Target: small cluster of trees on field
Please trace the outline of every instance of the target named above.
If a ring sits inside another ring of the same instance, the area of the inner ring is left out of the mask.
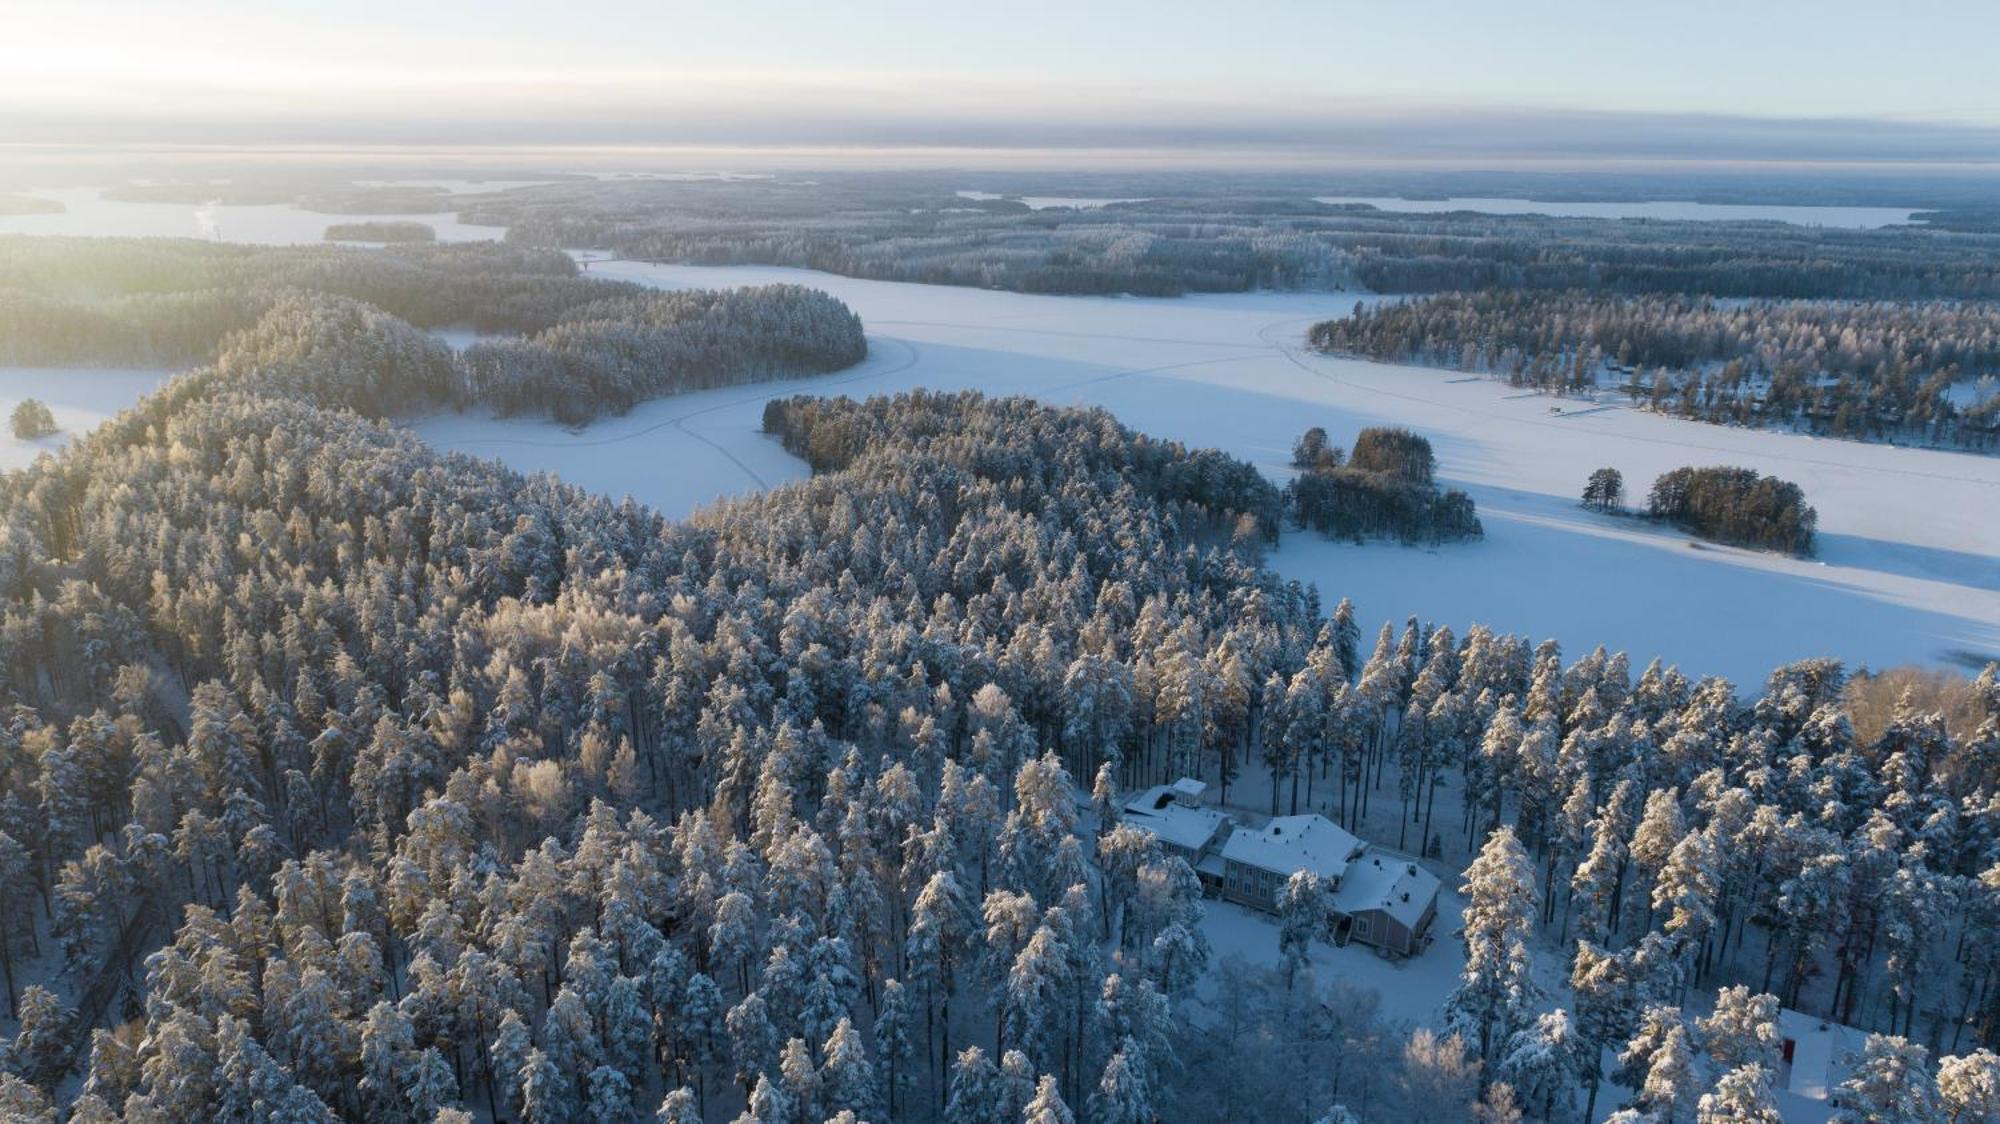
[[[1294,466],[1303,471],[1284,490],[1285,507],[1299,524],[1333,537],[1361,539],[1390,535],[1405,543],[1439,543],[1479,538],[1483,533],[1472,499],[1459,489],[1439,490],[1433,479],[1435,458],[1428,439],[1401,428],[1373,427],[1360,431],[1350,458],[1340,447],[1329,444],[1325,430],[1314,426],[1294,446]]]
[[[1758,300],[1729,304],[1692,296],[1618,296],[1590,290],[1549,293],[1483,290],[1356,308],[1353,316],[1316,325],[1308,336],[1314,347],[1384,359],[1505,373],[1513,384],[1559,392],[1595,391],[1608,378],[1645,408],[1718,423],[1793,427],[1841,437],[1910,439],[1988,449],[2000,434],[2000,307],[1954,300],[1829,302]]]
[[[34,440],[54,434],[57,430],[57,424],[52,411],[46,404],[37,399],[27,398],[18,403],[10,416],[10,428],[16,438],[23,440]]]
[[[604,413],[622,413],[643,399],[712,387],[834,371],[858,363],[868,351],[861,321],[845,304],[820,291],[793,285],[775,285],[744,289],[677,291],[620,297],[579,307],[545,330],[527,338],[481,341],[462,356],[471,394],[505,414],[546,413],[567,424],[582,424]]]
[[[1818,516],[1797,485],[1741,467],[1681,467],[1660,475],[1654,482],[1647,500],[1648,514],[1690,532],[1726,543],[1810,555]]]
[[[1818,517],[1797,485],[1741,467],[1681,467],[1658,476],[1647,497],[1646,515],[1695,534],[1730,544],[1810,555]],[[1625,484],[1618,469],[1606,467],[1592,472],[1582,493],[1582,505],[1606,512],[1622,511]]]

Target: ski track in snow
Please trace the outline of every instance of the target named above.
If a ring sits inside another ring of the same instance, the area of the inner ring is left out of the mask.
[[[1319,423],[1343,446],[1365,425],[1404,424],[1433,439],[1442,482],[1472,494],[1488,533],[1483,542],[1430,549],[1344,544],[1289,530],[1269,561],[1285,577],[1316,583],[1327,601],[1353,597],[1365,628],[1415,615],[1459,630],[1472,623],[1561,641],[1573,657],[1600,643],[1642,664],[1657,655],[1693,674],[1722,674],[1751,689],[1779,662],[1830,654],[1854,664],[1950,663],[1958,653],[2000,653],[2000,458],[1829,440],[1683,421],[1612,403],[1547,413],[1560,400],[1458,372],[1321,356],[1302,344],[1307,326],[1353,308],[1355,294],[1221,294],[1179,298],[1063,297],[861,280],[792,269],[598,262],[591,273],[675,288],[792,282],[823,289],[849,303],[869,327],[871,354],[860,366],[834,375],[714,390],[656,400],[575,433],[545,421],[442,414],[411,423],[432,444],[539,470],[614,496],[628,494],[676,518],[714,500],[805,478],[806,466],[760,432],[762,404],[790,394],[876,394],[923,388],[1029,395],[1057,405],[1100,405],[1141,431],[1243,456],[1279,483],[1290,477],[1289,446],[1305,427]],[[1740,463],[1799,482],[1821,513],[1822,552],[1809,561],[1692,542],[1686,536],[1580,509],[1574,497],[1594,467],[1619,467],[1635,503],[1658,473],[1682,464]]]

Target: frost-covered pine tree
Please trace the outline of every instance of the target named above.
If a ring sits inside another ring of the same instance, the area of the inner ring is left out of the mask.
[[[572,1082],[540,1048],[530,1051],[524,1063],[520,1081],[523,1124],[562,1124],[573,1119],[580,1109]]]
[[[1051,1075],[1043,1075],[1038,1080],[1034,1094],[1022,1111],[1021,1124],[1076,1124],[1075,1117],[1062,1098],[1055,1078]]]
[[[1701,1047],[1718,1068],[1728,1070],[1754,1063],[1762,1064],[1768,1070],[1775,1070],[1782,1044],[1777,1022],[1779,1004],[1776,997],[1768,994],[1753,994],[1747,986],[1738,985],[1718,990],[1713,1013],[1695,1021]]]
[[[1126,1039],[1107,1061],[1096,1090],[1090,1096],[1087,1108],[1091,1124],[1150,1124],[1156,1116],[1146,1073],[1148,1068],[1137,1042]]]
[[[591,1071],[586,1081],[588,1091],[586,1109],[591,1124],[631,1124],[634,1120],[634,1092],[630,1080],[619,1070],[609,1065],[602,1065]]]
[[[1940,1058],[1936,1078],[1939,1108],[1948,1124],[1971,1124],[1976,1121],[2000,1120],[2000,1056],[1982,1048],[1973,1054]]]
[[[825,1060],[818,1075],[827,1111],[851,1110],[858,1116],[865,1117],[877,1111],[877,1082],[875,1070],[867,1056],[861,1035],[847,1018],[842,1018],[824,1045],[822,1052]]]
[[[411,1069],[406,1090],[413,1119],[420,1121],[432,1120],[440,1110],[457,1103],[459,1090],[456,1079],[450,1064],[436,1047],[426,1047],[418,1056]]]
[[[524,1093],[523,1084],[533,1046],[531,1033],[517,1011],[510,1009],[503,1016],[488,1051],[490,1064],[498,1081],[502,1100],[515,1111],[520,1111],[520,1101]]]
[[[1537,1017],[1535,1023],[1517,1032],[1510,1040],[1497,1068],[1499,1077],[1513,1086],[1519,1096],[1541,1118],[1554,1120],[1559,1097],[1567,1109],[1569,1092],[1586,1068],[1586,1052],[1594,1048],[1577,1033],[1567,1012],[1560,1008]]]
[[[1753,1062],[1728,1071],[1719,1078],[1713,1090],[1702,1095],[1697,1103],[1695,1118],[1697,1124],[1783,1124],[1773,1096],[1771,1071],[1760,1063]]]
[[[1634,831],[1629,851],[1632,863],[1646,879],[1640,890],[1649,906],[1647,927],[1650,929],[1651,887],[1686,832],[1676,790],[1670,787],[1655,788],[1647,793],[1644,810]]]
[[[907,991],[898,979],[889,978],[882,985],[872,1032],[875,1059],[883,1074],[882,1089],[890,1117],[894,1118],[903,1104],[905,1093],[912,1081],[909,1062],[913,1054],[911,1035],[911,1015]]]
[[[1630,816],[1635,797],[1632,780],[1620,780],[1587,827],[1591,843],[1583,861],[1579,863],[1571,879],[1571,898],[1579,939],[1605,945],[1619,926],[1625,875],[1629,859],[1627,837],[1632,827]]]
[[[654,1124],[701,1124],[702,1120],[695,1091],[683,1086],[667,1092],[654,1116]]]
[[[1323,933],[1327,925],[1329,902],[1323,881],[1312,871],[1300,870],[1294,872],[1281,889],[1277,903],[1279,919],[1278,943],[1281,956],[1285,964],[1287,989],[1293,988],[1300,971],[1309,966],[1311,943]]]
[[[767,1073],[759,1075],[747,1101],[747,1113],[762,1124],[781,1124],[794,1119],[794,1106],[780,1086]]]
[[[1926,1124],[1937,1117],[1936,1085],[1927,1067],[1927,1050],[1898,1036],[1869,1035],[1861,1052],[1853,1059],[1847,1076],[1838,1084],[1829,1099],[1837,1107],[1832,1119],[1840,1124]]]
[[[924,989],[927,1043],[933,1026],[940,1031],[939,1059],[950,1057],[951,1001],[956,990],[958,965],[965,957],[972,930],[970,915],[956,879],[949,870],[939,870],[929,878],[914,902],[905,950],[906,969],[910,982]]]
[[[725,1015],[730,1055],[736,1078],[747,1093],[751,1091],[760,1077],[777,1064],[780,1048],[777,1030],[770,1019],[763,994],[753,991]]]
[[[1502,826],[1490,834],[1478,857],[1467,867],[1461,889],[1469,901],[1462,917],[1465,960],[1460,986],[1445,1001],[1446,1024],[1477,1045],[1482,1061],[1490,1062],[1498,1046],[1520,1028],[1532,1010],[1537,990],[1531,978],[1528,939],[1533,930],[1538,906],[1533,866],[1510,827]]]
[[[1685,1121],[1692,1114],[1699,1082],[1692,1045],[1679,1008],[1658,1004],[1646,1010],[1635,1035],[1618,1055],[1617,1081],[1638,1091],[1631,1105],[1645,1112],[1649,1118],[1667,1124]]]
[[[806,1120],[819,1119],[821,1115],[821,1079],[810,1049],[800,1037],[789,1038],[781,1052],[778,1070],[780,1084],[797,1117]]]
[[[959,1054],[953,1066],[949,1088],[949,1098],[944,1109],[945,1119],[973,1124],[1012,1124],[1003,1121],[999,1110],[998,1071],[984,1050],[974,1045]]]
[[[1675,844],[1654,883],[1650,906],[1656,911],[1667,911],[1661,929],[1673,942],[1678,961],[1685,966],[1692,960],[1697,971],[1705,961],[1706,940],[1715,923],[1715,903],[1721,888],[1722,869],[1721,853],[1712,836],[1704,831],[1691,831]]]

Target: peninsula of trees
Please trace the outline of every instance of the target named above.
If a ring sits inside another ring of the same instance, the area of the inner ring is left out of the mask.
[[[436,240],[435,230],[430,224],[413,221],[374,220],[330,224],[325,231],[325,240],[332,242],[365,242],[391,244],[404,243],[430,243]]]
[[[327,316],[381,319],[398,327],[370,335],[377,343],[394,337],[394,354],[359,355],[341,347],[320,348],[340,370],[325,398],[383,415],[440,404],[488,403],[504,414],[545,413],[575,425],[660,394],[842,369],[866,357],[861,321],[840,302],[819,291],[783,285],[741,290],[659,293],[633,285],[582,277],[566,254],[479,243],[369,249],[240,247],[198,242],[0,238],[0,363],[47,365],[82,363],[176,364],[218,358],[217,368],[252,367],[298,377],[299,368],[265,351],[268,339],[311,340],[297,325]],[[466,325],[523,336],[481,342],[457,357],[412,326]],[[414,375],[405,359],[421,353],[424,374]]]
[[[1541,293],[1492,289],[1356,308],[1352,317],[1315,324],[1308,337],[1314,347],[1378,359],[1504,373],[1514,385],[1574,394],[1614,385],[1638,406],[1711,422],[1784,427],[1840,437],[1917,441],[1988,450],[2000,436],[2000,307],[1984,302],[1902,302],[1754,301],[1723,303],[1707,298],[1667,296],[1628,297],[1585,292]]]
[[[823,292],[790,284],[729,290],[653,292],[598,301],[567,311],[555,324],[529,337],[476,342],[462,357],[470,394],[505,414],[545,413],[566,424],[582,424],[603,413],[622,413],[643,399],[712,387],[829,372],[852,366],[867,355],[861,320],[841,302]]]

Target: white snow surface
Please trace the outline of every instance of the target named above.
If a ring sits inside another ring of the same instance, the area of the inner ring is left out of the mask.
[[[1054,405],[1102,405],[1134,429],[1239,455],[1283,482],[1294,437],[1315,423],[1345,446],[1364,425],[1405,424],[1433,440],[1441,483],[1471,493],[1487,532],[1483,542],[1428,549],[1340,543],[1289,529],[1269,561],[1283,576],[1317,584],[1327,604],[1351,596],[1365,631],[1409,617],[1559,639],[1573,659],[1598,644],[1629,652],[1636,668],[1658,655],[1691,675],[1720,674],[1751,690],[1780,663],[1822,654],[1877,667],[2000,652],[2000,458],[1715,426],[1612,405],[1594,409],[1453,372],[1317,356],[1300,345],[1307,325],[1352,309],[1354,295],[1287,293],[1206,295],[1172,299],[1064,297],[862,280],[793,269],[602,262],[591,273],[672,288],[795,282],[832,292],[865,319],[872,353],[860,366],[832,375],[663,398],[573,433],[547,421],[449,415],[416,420],[415,429],[432,444],[543,471],[612,496],[628,494],[676,517],[712,500],[805,478],[807,467],[758,430],[765,400],[800,393],[864,396],[922,387],[1030,395]],[[1820,511],[1820,555],[1811,561],[1699,543],[1638,521],[1584,512],[1575,499],[1593,468],[1615,466],[1641,498],[1655,476],[1676,466],[1741,464],[1797,482]]]
[[[1681,200],[1661,200],[1598,202],[1561,202],[1499,197],[1462,197],[1416,200],[1397,197],[1317,196],[1314,201],[1329,204],[1367,204],[1384,211],[1407,213],[1439,213],[1463,211],[1487,214],[1620,219],[1632,218],[1701,221],[1777,221],[1796,225],[1856,229],[1870,229],[1909,223],[1916,211],[1904,208],[1765,204],[1715,204]]]
[[[0,471],[27,467],[40,455],[58,450],[76,436],[88,432],[163,383],[171,372],[157,369],[53,368],[0,367]],[[16,438],[7,422],[16,406],[25,398],[38,398],[50,407],[59,432],[41,439],[26,441]]]
[[[322,243],[327,229],[332,224],[380,221],[410,221],[432,226],[438,242],[496,240],[504,236],[504,227],[464,224],[450,212],[414,214],[382,213],[344,215],[309,212],[287,204],[246,205],[128,202],[103,199],[101,188],[45,189],[24,193],[64,202],[65,212],[0,216],[0,233],[105,237],[176,237],[240,243],[274,245]]]

